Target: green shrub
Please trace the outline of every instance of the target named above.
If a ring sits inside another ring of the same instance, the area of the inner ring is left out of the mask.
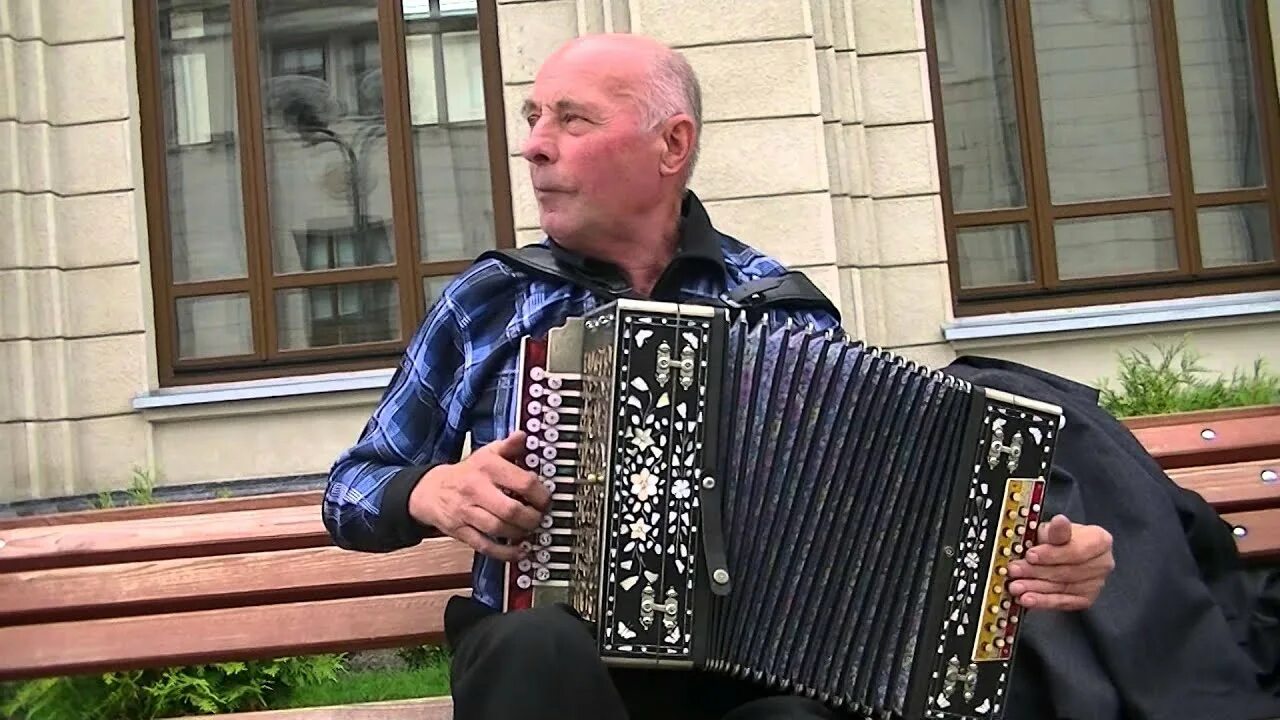
[[[1234,369],[1229,378],[1212,375],[1201,363],[1202,356],[1188,345],[1187,338],[1171,345],[1155,344],[1155,355],[1136,349],[1119,354],[1118,388],[1113,388],[1109,379],[1100,381],[1100,404],[1117,417],[1124,417],[1278,403],[1280,399],[1280,376],[1269,372],[1264,359],[1257,359],[1249,373]]]
[[[319,655],[264,661],[223,663],[166,669],[107,673],[102,675],[40,679],[10,686],[0,693],[0,715],[15,720],[146,720],[192,714],[209,714],[266,709],[298,687],[320,685],[335,682],[343,668],[343,657],[339,655]]]

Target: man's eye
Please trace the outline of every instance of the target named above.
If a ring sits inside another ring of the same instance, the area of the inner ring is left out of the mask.
[[[535,114],[531,114],[525,117],[528,124],[531,128],[536,125],[537,121],[539,120],[539,116]]]

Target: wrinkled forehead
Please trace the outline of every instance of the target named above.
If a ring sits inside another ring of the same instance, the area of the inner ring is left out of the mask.
[[[526,98],[529,102],[541,107],[567,103],[600,108],[615,109],[637,98],[642,74],[632,63],[619,62],[619,58],[596,58],[594,53],[571,53],[552,57],[541,67]]]

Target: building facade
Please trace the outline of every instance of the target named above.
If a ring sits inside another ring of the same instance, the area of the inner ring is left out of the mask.
[[[524,131],[516,112],[542,58],[572,36],[601,31],[644,32],[682,50],[701,76],[705,101],[701,157],[692,184],[720,228],[805,271],[840,305],[849,332],[936,367],[963,353],[1007,357],[1092,383],[1114,372],[1117,352],[1190,335],[1212,368],[1228,371],[1262,357],[1280,363],[1280,107],[1277,90],[1280,0],[341,0],[8,0],[0,11],[0,504],[78,495],[125,486],[136,467],[172,487],[261,478],[317,478],[360,431],[407,339],[441,288],[481,250],[539,240],[536,209],[519,150]]]

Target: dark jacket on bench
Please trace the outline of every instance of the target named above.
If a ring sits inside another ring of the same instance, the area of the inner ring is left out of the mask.
[[[1098,393],[1093,389],[1032,368],[990,358],[960,357],[946,371],[975,383],[1062,405],[1068,422],[1060,437],[1045,510],[1081,523],[1100,525],[1113,534],[1116,568],[1095,605],[1084,613],[1030,612],[1015,665],[1012,707],[1042,707],[1041,718],[1224,720],[1280,717],[1280,695],[1274,684],[1280,665],[1280,625],[1264,616],[1267,602],[1280,606],[1280,583],[1272,582],[1270,599],[1261,595],[1255,578],[1241,570],[1231,530],[1201,497],[1173,483],[1124,425],[1097,405]]]

